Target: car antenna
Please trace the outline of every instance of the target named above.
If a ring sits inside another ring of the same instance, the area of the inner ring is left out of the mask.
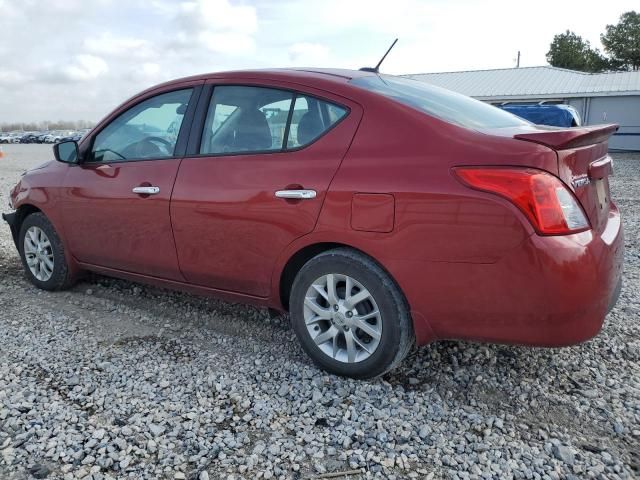
[[[358,70],[363,71],[375,73],[379,73],[379,68],[380,66],[399,39],[397,37],[383,56],[378,63],[374,68],[368,67],[364,67]]]

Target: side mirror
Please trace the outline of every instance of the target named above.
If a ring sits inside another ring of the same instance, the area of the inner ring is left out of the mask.
[[[73,164],[78,163],[79,153],[79,149],[77,141],[65,141],[54,145],[53,148],[55,159],[60,162]]]

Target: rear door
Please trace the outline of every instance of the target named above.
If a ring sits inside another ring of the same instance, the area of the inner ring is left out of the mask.
[[[200,87],[196,86],[149,96],[126,110],[112,120],[93,137],[83,162],[70,168],[64,180],[61,205],[64,229],[69,240],[72,255],[81,262],[101,267],[174,280],[183,280],[179,270],[169,214],[171,194],[188,134],[188,128]]]
[[[248,82],[241,85],[221,82],[210,86],[210,92],[203,93],[200,106],[201,128],[190,140],[191,155],[183,160],[176,181],[171,203],[171,217],[181,271],[188,281],[195,284],[262,297],[269,295],[271,275],[276,259],[288,244],[313,230],[329,184],[349,146],[361,117],[359,105],[323,92],[300,93],[292,89]]]

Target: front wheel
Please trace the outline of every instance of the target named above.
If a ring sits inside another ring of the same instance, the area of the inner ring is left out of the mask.
[[[290,300],[290,311],[293,328],[304,350],[321,368],[338,375],[364,379],[382,375],[396,366],[402,361],[415,341],[408,306],[399,288],[386,272],[372,259],[358,252],[344,248],[323,252],[305,264],[297,275],[293,285]]]
[[[38,212],[28,215],[22,223],[18,238],[19,251],[26,274],[30,281],[39,288],[46,290],[59,290],[67,288],[71,285],[72,281],[65,255],[63,244],[53,226],[44,214]]]

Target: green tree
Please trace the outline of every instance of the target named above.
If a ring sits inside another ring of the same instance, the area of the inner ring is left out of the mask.
[[[600,72],[610,70],[618,70],[619,68],[616,63],[604,56],[598,49],[593,48],[586,51],[586,59],[588,67],[586,71],[591,72]]]
[[[631,70],[640,70],[640,14],[634,11],[630,11],[621,15],[619,22],[614,25],[606,25],[606,33],[601,35],[601,40],[605,50],[612,58],[612,60],[624,69]]]
[[[610,68],[608,59],[603,56],[598,49],[592,48],[589,42],[584,40],[578,35],[568,30],[564,33],[555,35],[546,56],[550,65],[557,67],[587,72],[599,72]]]

